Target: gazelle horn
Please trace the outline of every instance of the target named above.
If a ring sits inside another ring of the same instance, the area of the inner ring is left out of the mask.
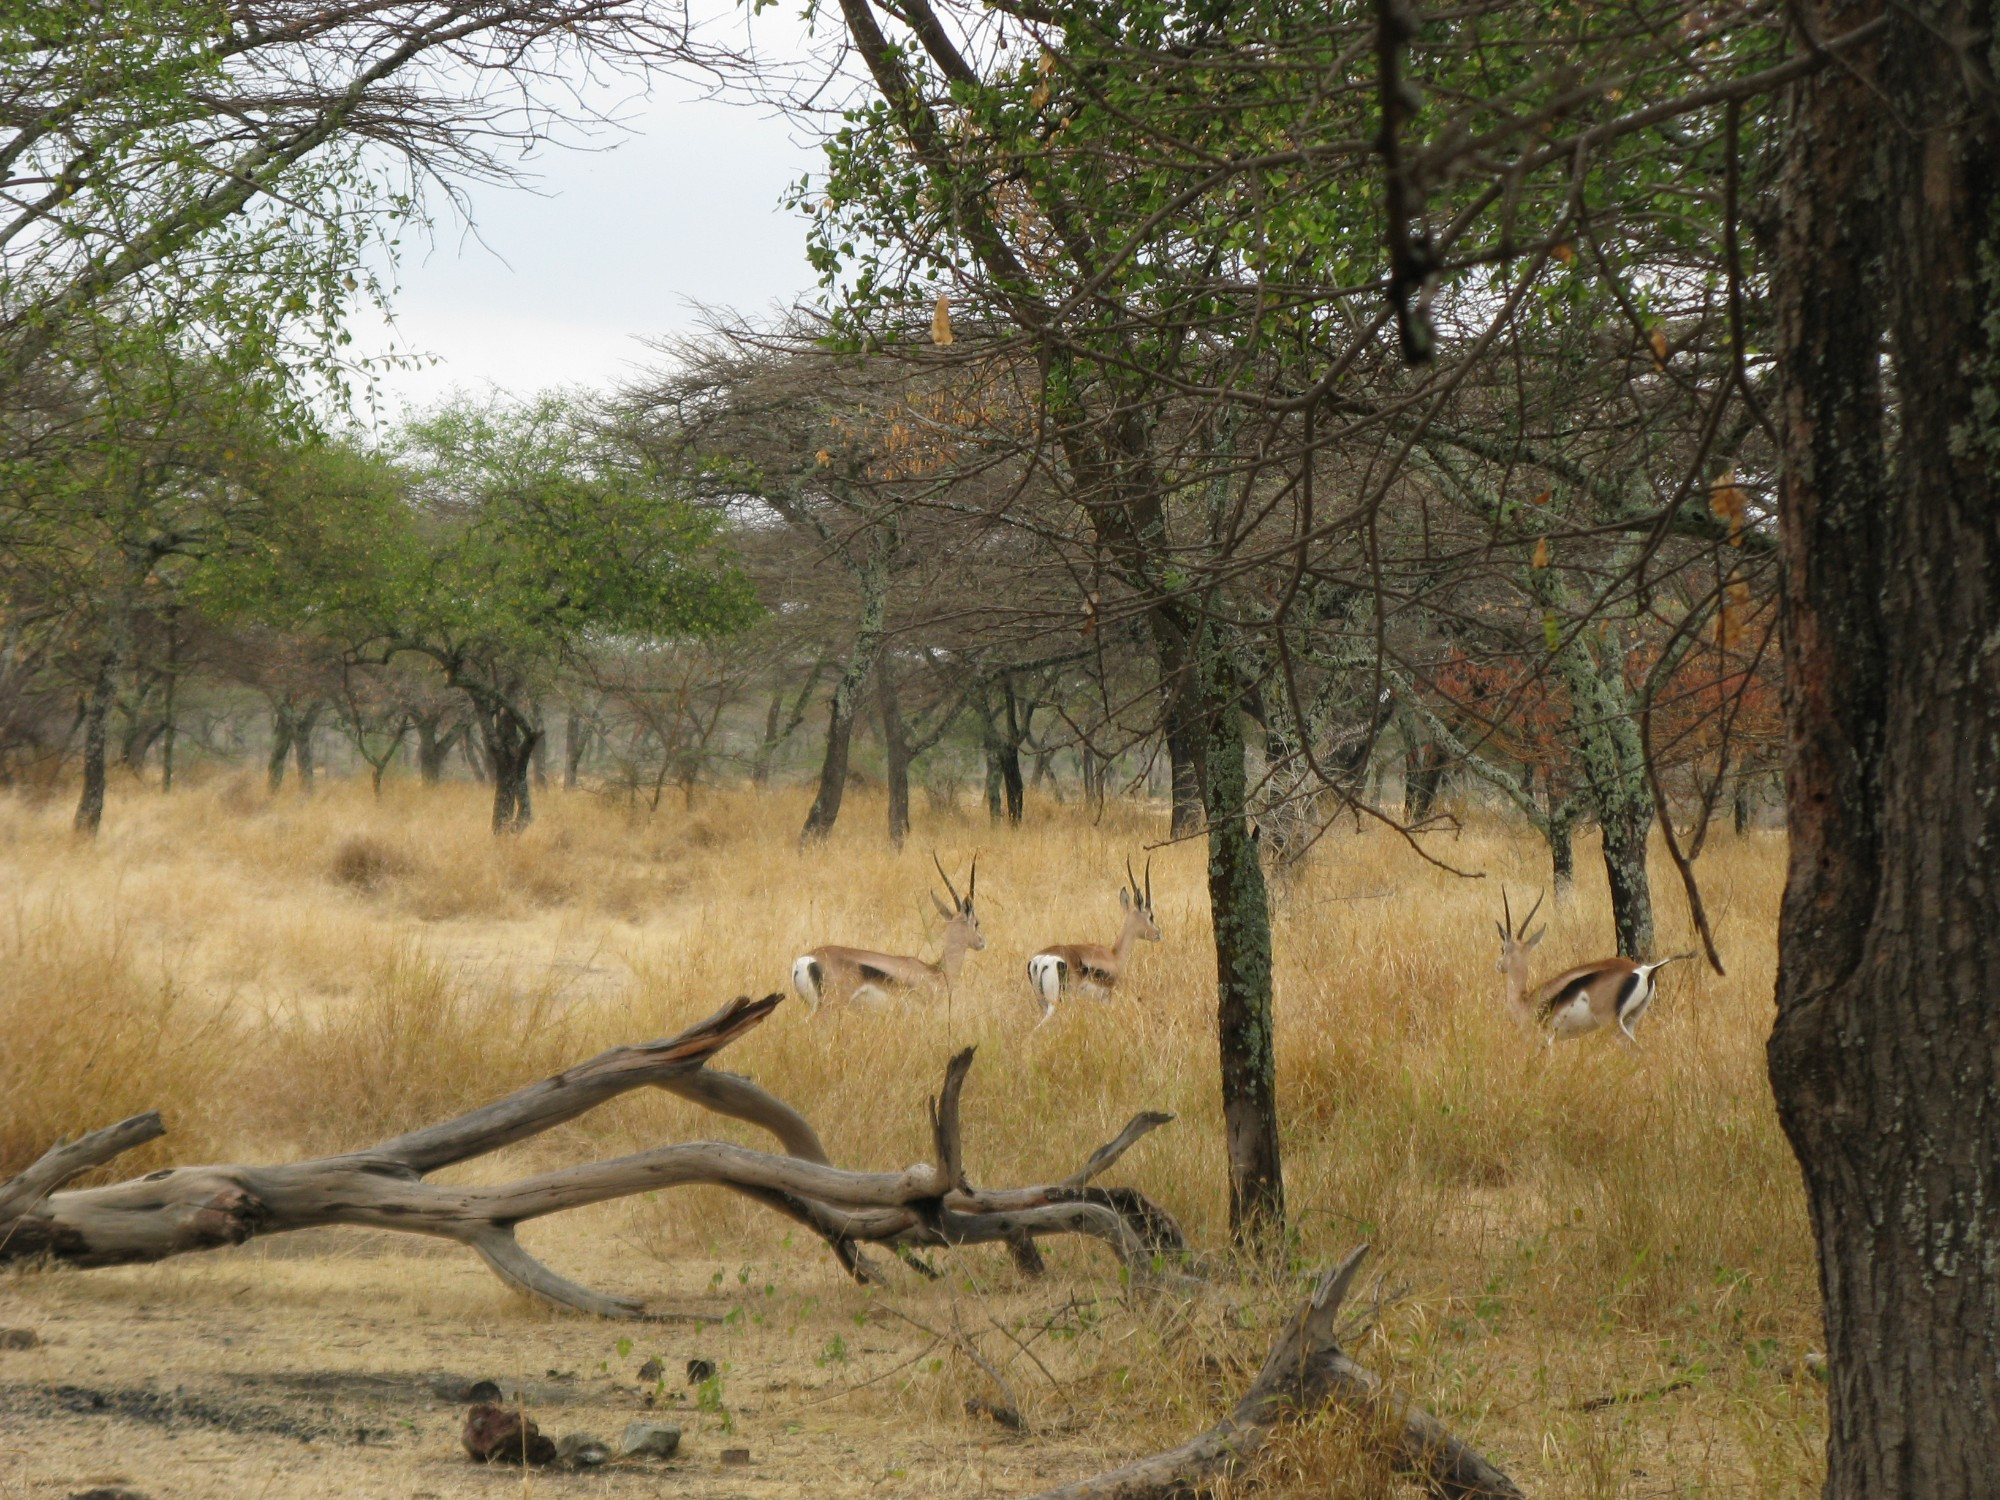
[[[1149,855],[1145,878],[1145,901],[1147,910],[1152,911],[1152,903],[1150,879],[1151,856]]]
[[[976,895],[976,876],[977,856],[976,851],[971,862],[965,906],[971,907]]]
[[[962,908],[962,904],[954,887],[943,867],[934,850],[933,856],[934,864],[950,895],[955,908]]]
[[[1509,938],[1515,936],[1514,927],[1511,916],[1511,907],[1504,884],[1502,888],[1503,898],[1503,909],[1504,921],[1502,925],[1502,936]]]
[[[1516,936],[1520,937],[1525,935],[1546,893],[1538,893],[1536,902],[1522,922]]]
[[[1132,869],[1128,855],[1127,862],[1128,883],[1135,903],[1141,899],[1141,887],[1138,880]]]

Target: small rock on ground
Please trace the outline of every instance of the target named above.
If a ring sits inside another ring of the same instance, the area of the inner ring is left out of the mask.
[[[33,1329],[13,1327],[0,1329],[0,1350],[29,1350],[39,1347],[42,1341]]]
[[[697,1385],[716,1377],[716,1365],[709,1359],[696,1357],[689,1359],[686,1363],[687,1384]]]
[[[572,1470],[583,1470],[601,1466],[609,1462],[612,1456],[609,1446],[601,1440],[587,1433],[571,1433],[559,1440],[556,1445],[556,1462],[558,1466]]]
[[[749,1448],[738,1447],[721,1450],[720,1461],[723,1466],[728,1467],[748,1466],[751,1461]]]
[[[557,1455],[556,1444],[540,1432],[536,1424],[516,1411],[482,1403],[469,1409],[461,1434],[461,1440],[469,1455],[479,1463],[497,1462],[545,1466],[553,1462]]]
[[[677,1453],[681,1438],[681,1429],[673,1424],[635,1420],[626,1427],[620,1445],[620,1455],[663,1458],[671,1458]]]
[[[68,1500],[151,1500],[145,1492],[123,1486],[106,1486],[75,1493],[68,1497]]]
[[[639,1367],[638,1376],[641,1380],[650,1381],[658,1381],[664,1373],[664,1367],[658,1358],[650,1358]]]

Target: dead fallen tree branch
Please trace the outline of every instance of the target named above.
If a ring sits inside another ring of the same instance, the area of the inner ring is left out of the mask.
[[[519,1223],[588,1204],[695,1183],[727,1187],[805,1223],[824,1238],[852,1273],[865,1274],[857,1246],[1005,1244],[1025,1265],[1041,1235],[1078,1234],[1103,1240],[1135,1279],[1148,1278],[1162,1257],[1178,1257],[1186,1245],[1172,1218],[1133,1191],[1092,1188],[1087,1181],[1153,1125],[1136,1121],[1079,1173],[1048,1186],[982,1192],[967,1182],[958,1105],[973,1052],[955,1055],[930,1110],[936,1159],[892,1174],[835,1168],[806,1118],[746,1078],[707,1069],[711,1057],[766,1019],[782,997],[740,998],[675,1037],[609,1051],[455,1119],[393,1138],[361,1151],[277,1166],[219,1165],[168,1169],[114,1185],[62,1192],[62,1184],[165,1132],[157,1113],[139,1116],[52,1150],[0,1189],[0,1263],[42,1257],[86,1267],[154,1261],[298,1229],[345,1225],[439,1236],[472,1248],[504,1282],[558,1305],[607,1317],[644,1317],[644,1303],[589,1290],[565,1279],[524,1251],[514,1235]],[[755,1123],[779,1138],[787,1155],[714,1141],[688,1142],[553,1171],[492,1188],[443,1187],[424,1181],[428,1174],[532,1137],[639,1086],[665,1088],[717,1113]]]
[[[1339,1309],[1367,1248],[1364,1244],[1326,1274],[1285,1326],[1251,1385],[1227,1418],[1178,1448],[1045,1492],[1034,1500],[1179,1500],[1196,1494],[1251,1465],[1276,1425],[1333,1404],[1366,1414],[1388,1433],[1397,1467],[1419,1479],[1429,1493],[1444,1500],[1520,1500],[1520,1492],[1511,1480],[1407,1397],[1387,1387],[1343,1352],[1335,1333]]]

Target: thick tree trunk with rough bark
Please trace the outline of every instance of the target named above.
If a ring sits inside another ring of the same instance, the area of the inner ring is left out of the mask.
[[[1778,1016],[1768,1052],[1781,1119],[1801,1163],[1818,1247],[1830,1372],[1827,1495],[1833,1500],[1969,1500],[1994,1494],[2000,1456],[2000,1068],[1994,991],[2000,968],[2000,530],[2000,350],[2000,143],[1991,84],[1992,4],[1808,4],[1797,14],[1815,36],[1837,35],[1887,11],[1883,37],[1801,83],[1790,128],[1776,276],[1784,472],[1781,494],[1790,873],[1780,920]]]
[[[94,837],[100,828],[106,792],[106,764],[108,720],[115,691],[117,654],[107,650],[100,658],[99,667],[85,706],[82,778],[82,788],[73,826],[78,833]]]
[[[1241,1242],[1271,1249],[1283,1243],[1285,1208],[1278,1126],[1273,1008],[1273,967],[1269,897],[1257,843],[1250,830],[1244,720],[1224,663],[1203,663],[1211,679],[1199,741],[1199,771],[1208,838],[1208,884],[1216,951],[1222,1101],[1229,1162],[1229,1202],[1232,1231]]]
[[[1601,815],[1602,856],[1609,886],[1617,952],[1623,956],[1644,960],[1654,956],[1655,936],[1648,875],[1647,850],[1654,815],[1650,801],[1640,803],[1628,798],[1608,815]]]

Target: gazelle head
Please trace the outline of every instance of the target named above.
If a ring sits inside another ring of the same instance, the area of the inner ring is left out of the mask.
[[[1156,921],[1150,887],[1150,856],[1143,886],[1134,875],[1128,856],[1127,865],[1129,889],[1121,889],[1121,908],[1128,912],[1128,921],[1134,925],[1134,936],[1149,941],[1161,941],[1162,935]]]
[[[1528,929],[1544,897],[1538,894],[1535,904],[1517,927],[1513,923],[1510,904],[1503,886],[1503,912],[1505,920],[1497,925],[1502,942],[1495,968],[1508,977],[1510,997],[1518,1002],[1528,992],[1528,967],[1529,955],[1547,933],[1546,925],[1529,935]]]
[[[973,951],[983,950],[986,943],[980,928],[974,905],[976,890],[976,854],[972,860],[967,891],[961,899],[934,851],[933,860],[952,900],[948,904],[931,892],[933,903],[947,922],[946,941],[952,941],[954,930],[963,934],[961,940],[965,947]]]

